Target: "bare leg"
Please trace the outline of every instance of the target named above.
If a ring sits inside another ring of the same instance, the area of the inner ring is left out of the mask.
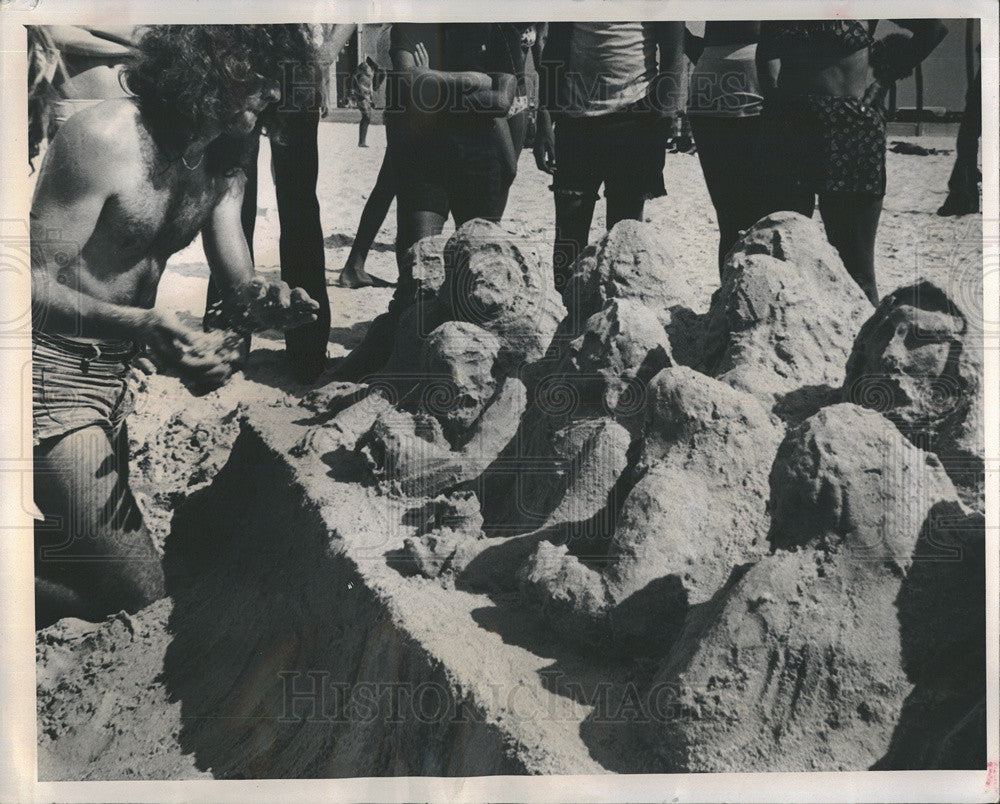
[[[514,115],[508,121],[515,153],[519,158],[524,148],[528,125],[528,113],[525,111]],[[499,199],[498,218],[498,222],[503,217],[509,198],[509,194],[512,184],[509,184],[503,189],[501,198]]]
[[[556,291],[563,293],[573,270],[574,263],[588,243],[595,204],[594,193],[589,191],[578,191],[556,190],[554,194],[556,219],[555,226],[555,240],[553,252],[553,268]]]
[[[866,196],[842,194],[824,194],[819,197],[819,206],[829,242],[837,249],[846,269],[862,289],[873,305],[877,305],[879,300],[876,284],[874,261],[874,246],[883,200],[882,196]]]
[[[424,238],[437,235],[442,232],[446,218],[435,212],[424,210],[420,210],[412,212],[407,230],[407,241],[403,249],[404,253],[415,243]]]
[[[411,282],[406,281],[411,277],[404,276],[402,262],[400,262],[400,281],[397,293],[387,312],[374,319],[361,343],[337,365],[333,372],[334,379],[346,381],[362,381],[380,370],[391,355],[394,344],[394,335],[400,314],[412,303],[405,297],[412,292]],[[428,211],[416,211],[408,213],[405,209],[397,215],[400,220],[397,237],[397,259],[416,242],[422,238],[439,234],[443,229],[445,218],[437,213]]]
[[[114,443],[100,427],[93,426],[35,448],[35,501],[47,519],[35,525],[36,628],[41,628],[67,615],[95,621],[122,610],[134,612],[165,595],[162,564],[128,484],[127,432],[124,426]]]
[[[341,287],[356,288],[367,286],[384,286],[388,284],[367,274],[364,268],[368,254],[381,227],[396,194],[392,166],[387,148],[375,184],[363,210],[355,238],[346,262],[338,278],[338,283]]]
[[[508,123],[510,127],[515,152],[519,157],[524,147],[528,125],[528,115],[527,111],[522,111],[509,118]]]
[[[370,124],[371,116],[370,112],[366,110],[362,110],[359,125],[359,134],[358,147],[363,148],[368,147],[366,142],[367,134]]]

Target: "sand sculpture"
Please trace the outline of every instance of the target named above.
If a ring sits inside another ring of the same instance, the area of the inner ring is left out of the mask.
[[[560,301],[539,254],[496,225],[474,220],[452,236],[419,242],[410,255],[414,278],[387,362],[363,384],[330,384],[297,405],[246,414],[227,465],[177,509],[165,550],[171,598],[96,627],[64,621],[38,636],[40,778],[157,778],[419,774],[649,772],[957,767],[985,751],[984,558],[981,373],[975,327],[943,290],[925,281],[889,294],[874,311],[811,220],[780,212],[758,222],[729,253],[723,284],[703,317],[684,310],[666,249],[638,222],[624,221],[583,253]],[[675,358],[673,346],[681,323],[702,345]]]

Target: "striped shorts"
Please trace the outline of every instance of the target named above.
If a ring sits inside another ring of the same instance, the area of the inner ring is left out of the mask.
[[[134,409],[135,394],[131,361],[141,350],[134,341],[101,342],[96,344],[33,330],[32,337],[32,416],[34,445],[95,425],[105,430],[111,440],[118,436],[127,415]]]

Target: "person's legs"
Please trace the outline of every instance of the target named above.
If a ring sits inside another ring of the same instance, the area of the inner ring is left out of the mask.
[[[982,125],[982,88],[981,75],[978,71],[966,92],[966,103],[956,141],[956,162],[960,162],[970,168],[970,175],[975,176]]]
[[[280,228],[279,250],[281,262],[281,277],[291,288],[300,287],[320,305],[317,321],[285,332],[286,354],[299,380],[313,383],[325,367],[327,346],[330,329],[330,307],[326,282],[324,248],[316,186],[318,171],[318,155],[317,138],[319,118],[318,110],[288,114],[283,131],[284,143],[272,141],[271,145]]]
[[[422,143],[418,150],[405,129],[396,119],[387,122],[391,165],[397,197],[397,228],[396,251],[399,282],[388,311],[374,319],[360,344],[338,363],[333,373],[336,379],[348,381],[360,381],[380,370],[391,355],[394,344],[394,334],[400,315],[413,301],[414,287],[405,255],[411,246],[424,237],[441,234],[448,211],[448,196],[441,183],[442,165],[433,148],[433,139]]]
[[[553,251],[553,267],[555,287],[560,293],[564,292],[576,261],[588,243],[596,199],[596,192],[555,189],[554,193],[555,211],[555,239]]]
[[[374,186],[362,212],[356,235],[346,262],[338,278],[338,284],[343,287],[356,288],[383,284],[381,280],[377,280],[366,273],[364,267],[369,252],[389,210],[396,192],[389,152],[387,148]]]
[[[410,245],[426,237],[435,236],[442,233],[446,217],[437,212],[426,210],[414,210],[411,219],[410,231],[414,241]]]
[[[977,163],[982,120],[981,91],[981,74],[977,73],[975,79],[970,84],[966,94],[966,104],[956,141],[956,157],[953,169],[948,182],[948,196],[945,202],[939,209],[937,214],[942,216],[967,214],[979,211],[978,174]]]
[[[606,194],[606,227],[609,231],[616,224],[622,220],[643,220],[645,199],[644,195],[637,193],[616,193]]]
[[[576,261],[588,243],[598,189],[601,183],[599,156],[595,144],[596,135],[590,122],[564,118],[556,122],[554,148],[557,168],[551,188],[554,194],[555,216],[555,239],[553,249],[553,270],[556,290],[562,293],[566,287]]]
[[[360,107],[361,117],[359,124],[359,132],[358,147],[363,148],[367,148],[367,135],[371,120],[371,112],[370,105],[363,103]]]
[[[529,120],[528,110],[517,112],[508,119],[508,123],[510,127],[515,154],[519,157],[525,145]]]
[[[846,269],[862,289],[873,305],[877,305],[879,300],[875,276],[874,255],[875,240],[884,197],[855,194],[828,193],[819,195],[819,206],[829,242],[837,249]]]
[[[810,218],[815,208],[817,179],[814,173],[822,151],[818,137],[819,125],[811,115],[798,106],[775,102],[770,108],[766,103],[759,122],[759,135],[752,149],[754,155],[749,174],[758,186],[758,190],[747,197],[747,217],[755,222],[771,214],[782,211],[793,211]]]
[[[42,442],[34,451],[35,502],[46,518],[35,527],[36,628],[43,627],[66,615],[95,621],[121,610],[134,612],[165,595],[161,561],[128,484],[128,437],[123,426],[114,442],[102,427],[93,426]]]
[[[806,217],[812,217],[816,204],[816,194],[795,179],[791,173],[773,170],[765,174],[761,189],[754,197],[757,207],[753,214],[755,221],[774,213],[782,211],[794,211]]]
[[[529,121],[527,110],[515,114],[508,119],[515,154],[519,157],[525,146]],[[512,182],[502,186],[498,192],[498,220],[503,218],[509,198]]]
[[[405,121],[387,114],[386,121],[387,151],[392,181],[396,193],[397,217],[396,258],[401,281],[405,267],[405,254],[413,244],[423,237],[440,233],[449,211],[449,202],[443,175],[449,167],[440,152],[440,135],[436,132],[424,132],[418,136],[409,131]]]
[[[601,165],[606,201],[606,226],[608,231],[623,219],[643,220],[645,201],[665,196],[667,192],[663,179],[666,145],[664,135],[664,122],[652,114],[646,102],[641,102],[607,117],[595,132],[595,161]]]
[[[718,264],[721,277],[725,257],[738,239],[740,231],[748,229],[757,220],[754,216],[760,205],[755,196],[757,189],[751,173],[753,161],[756,157],[756,143],[759,130],[759,117],[723,118],[690,116],[691,127],[707,188],[716,212],[719,232]]]
[[[397,259],[401,259],[408,249],[423,238],[440,234],[450,211],[450,201],[448,193],[449,173],[455,168],[448,158],[451,154],[441,153],[440,134],[432,134],[413,157],[423,161],[418,165],[411,165],[409,170],[404,169],[408,190],[404,195],[397,192],[398,225],[397,244]],[[405,202],[399,199],[405,195]],[[403,270],[401,261],[398,266]]]
[[[416,241],[411,231],[412,207],[412,194],[407,192],[402,194],[397,193],[396,199],[397,203],[396,214],[396,235],[394,244],[397,267],[397,275],[401,283],[406,264],[405,255],[411,245]]]

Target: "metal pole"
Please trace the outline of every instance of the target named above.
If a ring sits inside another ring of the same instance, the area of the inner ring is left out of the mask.
[[[914,74],[916,85],[916,110],[917,114],[916,135],[919,136],[922,134],[923,99],[923,80],[922,67],[918,64],[914,70]]]
[[[966,69],[967,87],[974,81],[975,64],[974,42],[975,24],[975,19],[967,19],[965,30],[965,61]]]

